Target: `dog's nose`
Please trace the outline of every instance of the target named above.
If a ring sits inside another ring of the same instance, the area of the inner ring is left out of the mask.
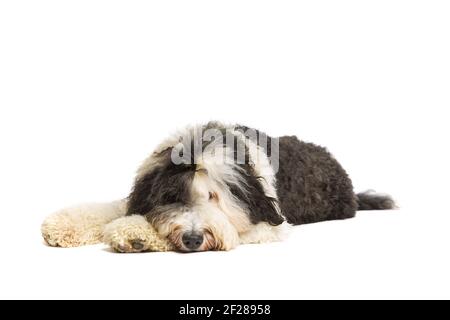
[[[184,233],[182,239],[184,245],[187,249],[192,250],[198,249],[202,244],[204,239],[202,234],[194,233],[190,233]]]

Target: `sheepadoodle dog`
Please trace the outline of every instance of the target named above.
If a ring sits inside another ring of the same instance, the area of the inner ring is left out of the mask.
[[[97,243],[102,241],[105,232],[112,232],[114,228],[121,228],[121,237],[113,247],[118,248],[123,252],[138,252],[147,250],[144,242],[146,230],[151,228],[180,251],[230,250],[241,244],[270,242],[282,240],[291,226],[328,220],[353,218],[357,210],[381,210],[394,208],[394,202],[389,196],[370,192],[355,194],[351,181],[344,169],[327,150],[314,144],[302,142],[296,136],[271,137],[260,131],[239,125],[225,125],[218,122],[211,122],[205,125],[192,126],[178,132],[162,142],[142,164],[138,170],[131,192],[127,198],[107,204],[91,204],[65,209],[48,217],[42,226],[43,237],[50,246],[71,247]],[[113,222],[120,217],[122,222],[118,224]]]

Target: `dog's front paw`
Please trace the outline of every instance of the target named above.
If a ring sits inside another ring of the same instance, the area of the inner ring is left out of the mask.
[[[122,253],[133,253],[142,252],[150,250],[153,237],[155,236],[152,232],[152,228],[143,216],[134,215],[120,218],[106,225],[103,235],[103,241],[116,251]]]
[[[65,248],[98,243],[101,238],[102,232],[102,225],[95,220],[91,221],[84,220],[82,215],[78,215],[80,210],[73,209],[65,209],[50,216],[44,221],[41,227],[41,232],[44,239],[48,245],[55,247],[65,247]]]
[[[83,245],[95,244],[101,242],[103,234],[103,229],[106,224],[125,214],[125,206],[123,200],[110,203],[89,203],[67,208],[53,214],[46,218],[41,227],[41,232],[44,239],[50,246],[59,247],[75,247]]]
[[[55,214],[47,218],[44,222],[41,227],[41,232],[44,239],[49,246],[56,247],[75,247],[81,245],[76,228],[70,219],[67,215],[60,213],[62,214]]]

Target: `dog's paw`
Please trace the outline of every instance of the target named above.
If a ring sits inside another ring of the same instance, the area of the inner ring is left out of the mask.
[[[66,248],[98,243],[101,238],[102,232],[102,228],[100,224],[94,223],[89,224],[78,216],[70,209],[65,209],[50,216],[44,221],[41,227],[41,232],[44,239],[49,246],[58,247],[64,247]]]
[[[135,253],[144,252],[148,250],[149,249],[147,245],[146,244],[145,240],[141,239],[122,239],[118,241],[113,241],[110,245],[113,250],[120,253]]]
[[[103,229],[106,224],[121,216],[125,215],[125,201],[116,201],[109,203],[89,203],[67,208],[51,215],[45,220],[41,227],[41,232],[44,239],[50,246],[59,247],[75,247],[84,245],[95,244],[101,242],[103,234]]]
[[[143,216],[134,215],[120,218],[106,225],[103,234],[103,241],[107,244],[114,250],[121,253],[134,253],[148,251],[151,249],[152,240],[155,236],[154,232],[150,225]]]
[[[81,245],[76,229],[69,219],[65,215],[59,214],[54,214],[45,220],[41,227],[41,232],[44,239],[49,246],[58,247],[75,247]]]

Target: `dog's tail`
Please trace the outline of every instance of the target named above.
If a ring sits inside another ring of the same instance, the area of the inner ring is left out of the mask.
[[[369,190],[362,193],[357,193],[358,210],[385,210],[398,208],[395,202],[391,196],[384,194],[377,193],[373,190]]]

